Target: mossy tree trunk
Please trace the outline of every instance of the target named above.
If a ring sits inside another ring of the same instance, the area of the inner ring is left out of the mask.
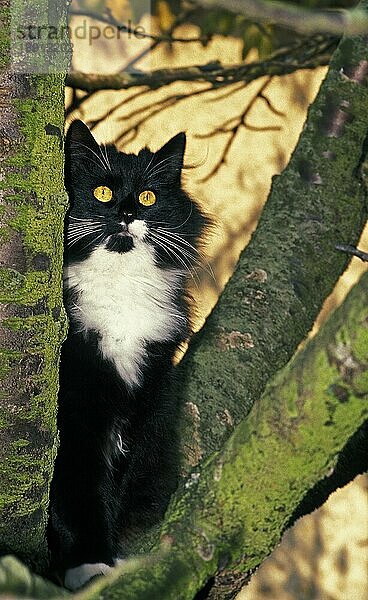
[[[50,11],[55,9],[55,2],[36,0],[31,9],[28,2],[3,0],[1,8],[1,74],[0,93],[1,101],[0,128],[1,150],[1,186],[0,309],[1,319],[0,334],[1,380],[0,414],[0,552],[16,553],[39,569],[45,566],[47,559],[45,532],[47,517],[48,490],[57,443],[56,434],[56,401],[58,381],[58,355],[66,324],[61,292],[63,219],[66,203],[63,185],[63,164],[62,137],[64,117],[64,81],[63,64],[44,65],[40,62],[49,50],[38,41],[40,54],[29,67],[30,73],[16,72],[12,65],[11,26],[46,25],[49,21]],[[66,5],[61,4],[55,25],[66,25]],[[55,74],[45,74],[44,67],[53,70]],[[64,48],[64,65],[69,54]]]
[[[240,258],[236,269],[202,331],[196,337],[182,364],[181,395],[188,408],[188,423],[185,451],[191,467],[220,447],[262,393],[266,384],[277,370],[284,366],[311,329],[324,301],[349,263],[349,257],[335,250],[335,245],[342,242],[357,244],[367,217],[367,189],[368,91],[368,37],[345,38],[334,54],[328,73],[314,102],[310,107],[304,129],[289,163],[281,175],[274,178],[270,194],[254,235]]]

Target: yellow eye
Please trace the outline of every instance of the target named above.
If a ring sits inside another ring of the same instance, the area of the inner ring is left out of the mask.
[[[142,205],[147,206],[152,206],[156,201],[156,197],[153,191],[148,190],[143,192],[139,195],[139,201]]]
[[[110,201],[112,198],[112,190],[106,186],[98,186],[98,187],[94,189],[93,193],[96,199],[100,201],[105,203]]]

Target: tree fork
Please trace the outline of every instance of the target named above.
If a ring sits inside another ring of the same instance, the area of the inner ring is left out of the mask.
[[[162,539],[171,548],[162,560],[143,562],[143,568],[113,581],[100,582],[84,593],[83,600],[100,597],[112,600],[126,593],[129,598],[192,599],[208,577],[224,570],[243,573],[256,566],[270,551],[305,493],[325,475],[338,453],[366,417],[366,409],[361,409],[360,398],[356,398],[357,420],[349,425],[350,409],[342,416],[340,401],[335,411],[335,431],[327,444],[325,437],[325,415],[330,399],[321,408],[321,434],[313,433],[311,416],[308,412],[310,441],[316,444],[313,449],[316,471],[306,452],[306,464],[301,478],[301,463],[290,471],[292,478],[286,485],[285,474],[290,465],[283,465],[280,481],[287,486],[289,497],[271,487],[269,499],[264,496],[274,474],[274,459],[285,446],[276,444],[268,454],[267,440],[260,436],[256,456],[253,452],[256,438],[251,436],[254,416],[242,422],[238,430],[245,436],[244,453],[250,452],[248,465],[253,477],[247,480],[250,499],[254,501],[247,539],[238,531],[232,530],[231,539],[219,532],[225,523],[216,522],[222,501],[216,505],[216,462],[224,453],[217,454],[237,424],[241,422],[264,390],[266,384],[287,362],[310,330],[323,302],[348,264],[348,258],[335,250],[336,244],[345,241],[356,244],[365,221],[367,190],[361,173],[366,156],[368,83],[367,38],[344,38],[333,58],[328,74],[309,112],[307,122],[291,161],[281,176],[275,178],[269,198],[253,238],[241,257],[236,270],[203,330],[196,336],[180,368],[182,380],[178,390],[187,407],[187,421],[184,427],[184,450],[188,466],[195,469],[176,495],[162,530]],[[244,504],[235,468],[233,483],[225,485],[223,500],[228,486],[233,492],[229,514]],[[268,417],[262,401],[262,409],[255,405],[252,412],[261,420]],[[287,443],[289,422],[279,421]],[[264,471],[270,478],[258,487],[257,478]],[[292,443],[299,444],[298,435],[308,435],[299,428]],[[280,498],[285,501],[284,510],[272,510],[280,504]],[[292,396],[288,401],[292,412],[296,410]],[[237,433],[225,448],[231,448]],[[239,460],[236,453],[231,455],[234,463]],[[266,521],[257,518],[261,510]]]
[[[368,339],[367,316],[368,276],[367,272],[320,331],[272,381],[247,418],[237,428],[222,450],[199,468],[170,507],[161,533],[161,551],[137,568],[119,568],[111,578],[101,580],[79,595],[79,600],[117,600],[124,597],[134,600],[192,600],[203,584],[219,570],[238,574],[241,580],[271,552],[308,489],[331,473],[336,465],[339,454],[353,434],[368,418]],[[232,582],[234,594],[238,590],[236,575]]]

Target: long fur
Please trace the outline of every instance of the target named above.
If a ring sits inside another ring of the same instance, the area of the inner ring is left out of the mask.
[[[69,318],[69,331],[61,356],[58,424],[60,432],[60,444],[51,491],[49,538],[53,565],[65,572],[65,585],[75,590],[95,575],[107,572],[124,553],[124,534],[133,528],[149,526],[161,518],[177,482],[178,470],[177,430],[180,408],[170,386],[174,351],[189,335],[189,310],[186,294],[187,279],[198,260],[197,246],[207,219],[181,187],[181,172],[185,147],[185,134],[178,134],[155,154],[144,148],[137,156],[120,153],[114,146],[100,147],[82,121],[76,121],[70,127],[66,141],[66,181],[71,203],[65,226],[66,239],[64,277],[65,303]],[[94,197],[93,190],[103,184],[113,191],[112,201],[102,204]],[[139,193],[152,189],[158,200],[152,207],[142,206],[138,201]]]

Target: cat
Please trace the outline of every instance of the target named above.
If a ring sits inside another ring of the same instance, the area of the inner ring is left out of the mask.
[[[49,535],[52,561],[64,574],[64,585],[72,590],[80,588],[95,576],[107,573],[124,553],[123,543],[124,533],[139,527],[148,527],[161,519],[178,481],[178,423],[180,408],[175,392],[170,391],[173,355],[190,333],[189,305],[186,290],[191,268],[198,262],[198,244],[209,220],[182,188],[181,177],[186,141],[185,133],[179,133],[155,153],[144,147],[137,155],[119,152],[114,145],[100,146],[84,122],[77,120],[70,125],[65,141],[66,183],[70,204],[65,224],[64,301],[69,319],[69,331],[61,352],[58,422],[60,442],[51,489]]]

